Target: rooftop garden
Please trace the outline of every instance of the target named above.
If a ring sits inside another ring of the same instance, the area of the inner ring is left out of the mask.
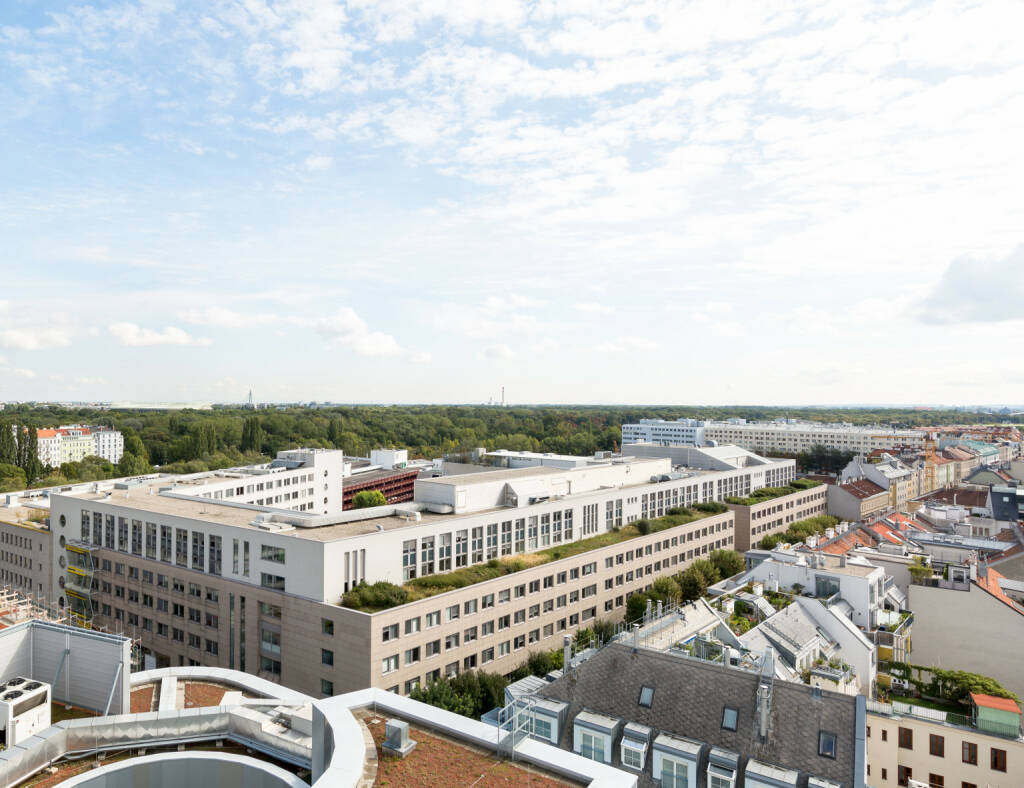
[[[672,508],[665,516],[651,520],[642,519],[620,528],[576,541],[557,545],[534,552],[496,559],[444,573],[415,578],[402,585],[381,581],[371,584],[361,584],[343,595],[341,604],[346,607],[370,613],[377,612],[431,596],[496,578],[542,564],[574,556],[698,520],[728,511],[723,504],[711,502],[698,504],[691,508]]]
[[[828,527],[833,527],[840,522],[838,518],[828,515],[819,515],[792,523],[784,533],[769,534],[760,540],[759,548],[765,550],[774,549],[779,543],[795,543],[804,541],[809,536],[817,534],[823,534]]]
[[[750,506],[788,495],[801,492],[821,485],[823,482],[807,479],[795,479],[790,484],[780,487],[767,487],[761,488],[744,497],[736,496],[729,496],[724,499],[727,504]]]

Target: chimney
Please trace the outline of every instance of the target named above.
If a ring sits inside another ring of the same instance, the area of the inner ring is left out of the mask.
[[[846,567],[847,563],[847,558],[846,554],[840,554],[839,559],[839,565],[841,568]]]
[[[636,653],[639,645],[639,624],[634,623],[632,628],[633,640],[633,653]]]
[[[661,619],[663,612],[663,604],[662,600],[657,601],[656,615],[657,621]]]
[[[759,730],[759,734],[762,741],[767,739],[769,723],[770,707],[770,692],[768,684],[762,681],[759,685],[757,693],[757,699]]]
[[[571,662],[571,638],[567,633],[563,638],[563,675],[569,670]]]

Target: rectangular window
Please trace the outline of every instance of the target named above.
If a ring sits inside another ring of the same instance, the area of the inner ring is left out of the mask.
[[[900,786],[908,786],[909,781],[912,777],[912,769],[903,765],[898,766],[897,785]]]
[[[964,764],[977,765],[978,761],[978,753],[977,744],[969,742],[963,742],[962,747],[962,760]]]
[[[402,556],[403,581],[409,581],[417,576],[416,559],[416,539],[403,541]]]
[[[912,729],[900,727],[898,730],[898,747],[904,749],[913,749],[913,733]]]
[[[267,561],[283,564],[285,563],[285,550],[284,548],[267,545],[261,545],[261,559]]]
[[[604,743],[604,737],[599,735],[592,734],[585,731],[581,733],[581,749],[580,754],[585,758],[596,761],[605,762]]]
[[[1007,772],[1007,755],[1006,750],[1003,749],[991,748],[990,755],[990,765],[992,770],[1002,772]]]
[[[662,760],[661,781],[662,788],[688,788],[689,784],[688,779],[688,767],[686,763],[668,758],[663,756]]]
[[[285,578],[283,577],[261,572],[261,586],[269,589],[281,591],[285,591]]]
[[[936,734],[929,734],[929,751],[930,755],[938,757],[944,757],[944,737]]]
[[[188,531],[185,529],[175,529],[175,563],[179,566],[188,567]]]
[[[321,659],[322,665],[329,666],[334,666],[334,652],[330,650],[326,649],[321,649]]]
[[[260,615],[271,618],[280,619],[281,617],[281,609],[279,606],[263,602],[259,602],[259,607]]]

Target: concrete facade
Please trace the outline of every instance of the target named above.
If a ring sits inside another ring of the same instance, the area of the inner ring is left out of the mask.
[[[872,481],[862,479],[838,485],[828,485],[827,506],[828,514],[838,517],[842,520],[853,522],[865,522],[873,519],[888,508],[890,499],[889,492]]]
[[[1024,697],[1024,675],[1020,670],[1019,654],[1024,653],[1024,615],[972,582],[968,591],[909,585],[908,606],[914,613],[914,634],[911,661],[915,664],[976,672],[996,679],[1008,689]]]
[[[735,513],[736,551],[745,552],[755,546],[760,540],[769,535],[783,532],[794,522],[826,513],[827,485],[821,485],[813,488],[792,493],[760,503],[750,505],[725,503]]]

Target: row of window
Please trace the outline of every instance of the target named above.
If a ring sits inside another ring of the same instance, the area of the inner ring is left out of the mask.
[[[989,759],[989,766],[993,771],[1007,772],[1007,750],[990,746]],[[962,764],[978,765],[978,744],[967,741],[962,741],[960,751]],[[929,754],[936,757],[945,757],[945,737],[938,734],[929,734]],[[898,727],[898,748],[912,750],[914,746],[913,728]],[[884,727],[881,731],[881,737],[883,741],[887,740],[888,731]],[[867,726],[867,736],[871,737],[871,727]]]

